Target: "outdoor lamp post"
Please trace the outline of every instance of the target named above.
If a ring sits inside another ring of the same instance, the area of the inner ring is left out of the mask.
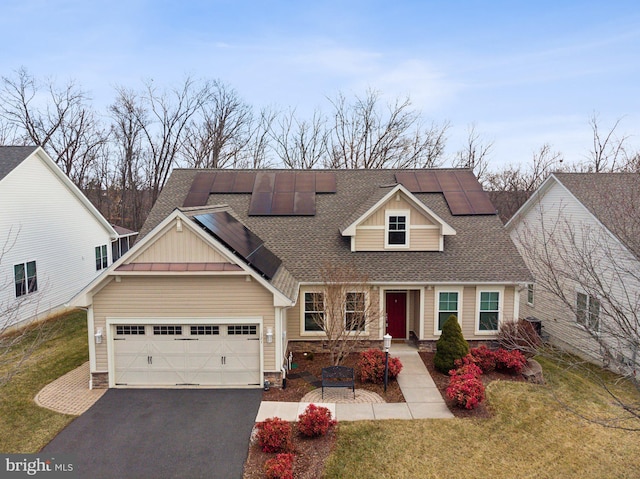
[[[389,351],[391,344],[392,336],[388,333],[383,336],[383,345],[385,352],[385,361],[384,384],[384,391],[386,394],[388,382],[388,367]]]

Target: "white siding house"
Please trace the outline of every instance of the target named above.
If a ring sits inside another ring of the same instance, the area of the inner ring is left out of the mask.
[[[534,285],[521,291],[521,313],[522,317],[533,316],[541,320],[545,332],[553,343],[594,362],[610,366],[620,372],[632,373],[638,369],[638,348],[640,341],[640,262],[637,249],[639,223],[637,195],[640,191],[640,180],[636,174],[612,173],[557,173],[550,176],[539,189],[520,209],[505,226],[536,279]]]
[[[35,317],[41,318],[62,308],[76,294],[112,262],[112,241],[119,239],[116,231],[71,181],[66,176],[41,147],[0,147],[0,332],[12,324],[24,322]]]

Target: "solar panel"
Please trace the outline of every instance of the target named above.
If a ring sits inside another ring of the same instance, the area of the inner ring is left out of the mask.
[[[315,172],[296,172],[295,192],[311,192],[315,193]]]
[[[207,231],[223,243],[231,250],[262,275],[269,279],[273,278],[282,261],[267,248],[262,240],[226,211],[217,212],[194,216],[193,219]]]
[[[274,188],[276,173],[266,172],[260,172],[256,174],[256,178],[253,189],[253,193],[258,192],[273,192]]]
[[[256,177],[256,172],[238,172],[235,181],[233,188],[233,193],[241,194],[244,193],[252,193]]]
[[[440,192],[442,191],[441,186],[437,178],[436,172],[426,171],[421,171],[415,173],[416,178],[420,187],[420,191],[425,193]]]
[[[315,175],[315,193],[336,193],[336,177],[335,173],[331,172],[317,172]]]
[[[290,215],[294,210],[294,197],[295,193],[293,191],[289,192],[279,192],[277,191],[273,193],[273,197],[271,205],[271,215]]]
[[[205,172],[198,172],[195,176],[189,191],[183,203],[183,207],[205,206],[208,200],[211,188],[215,178],[215,173]]]
[[[407,189],[411,192],[421,192],[421,189],[418,183],[416,176],[414,172],[403,171],[395,173],[396,182],[400,183]]]
[[[488,195],[485,191],[467,191],[466,195],[474,214],[478,215],[491,214],[496,214],[496,208],[492,203]]]
[[[443,193],[448,205],[452,215],[468,215],[473,213],[471,206],[464,192],[460,191],[444,191]]]
[[[447,170],[442,170],[435,172],[437,180],[443,192],[450,191],[462,191],[462,188],[456,177],[456,172]]]
[[[295,172],[277,172],[275,180],[274,188],[276,193],[287,192],[295,192]]]
[[[233,184],[234,184],[237,172],[220,172],[220,171],[216,173],[216,177],[213,184],[211,189],[211,193],[229,193],[233,191]]]
[[[302,192],[296,191],[294,195],[294,203],[293,214],[303,216],[311,216],[315,215],[315,192]]]
[[[273,192],[260,192],[254,191],[252,194],[248,214],[253,216],[268,215],[272,215],[272,210]]]

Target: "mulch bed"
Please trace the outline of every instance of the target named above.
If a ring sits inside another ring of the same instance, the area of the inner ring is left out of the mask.
[[[490,404],[486,399],[481,403],[475,409],[469,410],[457,407],[454,402],[446,397],[446,390],[449,384],[449,376],[437,371],[434,366],[433,358],[436,353],[420,351],[419,354],[441,394],[447,406],[455,417],[460,418],[489,418],[493,415]],[[521,374],[513,375],[496,371],[483,374],[481,378],[485,387],[491,382],[496,380],[515,381],[525,381]]]
[[[288,373],[285,389],[275,388],[263,392],[263,401],[299,402],[306,394],[320,385],[323,367],[330,366],[330,356],[327,352],[304,356],[304,353],[293,353],[293,363],[299,366]],[[359,358],[359,353],[352,353],[342,362],[342,366],[353,367],[356,373],[356,389],[365,389],[377,393],[388,403],[406,402],[397,381],[393,380],[389,381],[386,394],[382,384],[364,383],[358,379],[358,369],[357,365]]]

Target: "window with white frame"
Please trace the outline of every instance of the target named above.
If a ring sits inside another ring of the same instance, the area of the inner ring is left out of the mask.
[[[385,247],[400,248],[409,246],[409,232],[408,228],[409,220],[409,210],[390,210],[386,212],[386,216]]]
[[[577,292],[576,299],[576,319],[578,323],[584,326],[591,331],[597,332],[599,329],[600,301],[594,297],[581,292]]]
[[[365,301],[365,292],[347,292],[345,300],[345,330],[350,331],[364,331],[366,322]]]
[[[304,292],[304,332],[316,332],[323,331],[323,326],[325,317],[324,304],[324,294],[321,292]]]
[[[100,246],[96,246],[95,248],[96,270],[98,271],[107,267],[108,265],[107,245]]]
[[[481,332],[497,331],[499,326],[500,302],[500,291],[481,291],[479,294],[479,307],[478,330]]]
[[[527,304],[531,306],[535,305],[534,304],[534,284],[530,282],[527,286]]]
[[[28,262],[14,265],[14,277],[15,293],[16,297],[20,297],[32,293],[36,292],[38,288],[37,275],[36,261],[30,261]]]
[[[456,291],[440,291],[438,294],[438,327],[437,331],[441,332],[444,323],[451,315],[455,315],[460,323],[459,308],[459,293]]]

